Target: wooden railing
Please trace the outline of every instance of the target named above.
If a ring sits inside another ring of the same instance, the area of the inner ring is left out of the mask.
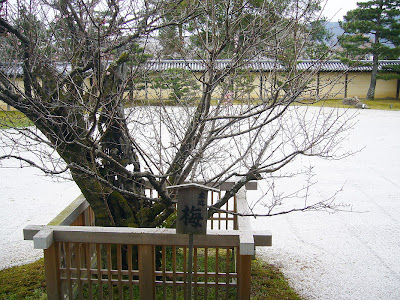
[[[24,228],[24,239],[33,240],[35,248],[44,249],[46,280],[48,299],[156,299],[187,299],[185,291],[189,283],[187,270],[189,237],[184,234],[176,234],[175,229],[161,228],[94,227],[94,213],[84,197],[80,196],[48,225],[31,225]],[[250,299],[251,260],[254,255],[255,246],[270,246],[272,238],[270,232],[253,232],[247,218],[230,215],[226,213],[218,213],[209,222],[207,235],[195,235],[193,241],[194,247],[192,281],[192,299]],[[224,209],[247,212],[246,192],[243,188],[234,196]],[[209,205],[221,196],[221,192],[211,194]]]

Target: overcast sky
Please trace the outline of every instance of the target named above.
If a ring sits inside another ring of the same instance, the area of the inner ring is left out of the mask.
[[[357,2],[366,2],[366,0],[327,0],[323,14],[323,15],[327,17],[329,21],[335,22],[339,20],[343,20],[343,15],[344,15],[350,10],[357,8]],[[325,4],[321,3],[322,7]]]

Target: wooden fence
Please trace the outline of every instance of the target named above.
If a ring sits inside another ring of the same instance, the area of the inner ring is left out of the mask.
[[[87,201],[81,195],[48,225],[29,225],[24,230],[24,239],[33,240],[35,248],[44,249],[46,280],[48,299],[187,299],[188,277],[187,267],[188,257],[188,235],[176,233],[175,229],[163,228],[140,228],[98,227],[94,226],[95,217]],[[209,220],[207,235],[194,235],[193,243],[194,247],[192,276],[192,299],[250,299],[251,267],[251,260],[254,255],[255,246],[270,246],[272,242],[271,234],[266,231],[253,233],[248,218],[233,216],[227,213],[218,213]],[[226,204],[225,209],[238,212],[247,212],[246,190],[242,189]],[[209,205],[221,197],[221,193],[210,192]]]

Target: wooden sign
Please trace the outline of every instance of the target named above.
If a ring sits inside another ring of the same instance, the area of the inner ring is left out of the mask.
[[[218,191],[219,190],[197,184],[182,184],[184,185],[172,186],[168,188],[175,188],[178,190],[177,201],[177,211],[176,232],[180,234],[206,234],[207,228],[207,206],[208,190]]]

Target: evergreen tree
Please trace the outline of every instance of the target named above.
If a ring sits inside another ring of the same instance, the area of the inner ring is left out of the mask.
[[[397,59],[400,54],[400,0],[374,0],[366,2],[357,2],[358,8],[350,11],[344,16],[344,21],[339,24],[346,31],[340,40],[340,44],[344,49],[345,58],[349,60],[362,58],[369,54],[373,56],[372,65],[372,69],[370,86],[367,95],[367,99],[373,99],[375,94],[375,89],[378,70],[379,59]]]
[[[316,20],[312,20],[308,25],[307,31],[309,36],[309,43],[306,47],[306,57],[312,59],[317,59],[329,55],[331,52],[331,46],[330,46],[333,36],[332,32],[326,27],[327,21],[326,19],[318,19]]]

